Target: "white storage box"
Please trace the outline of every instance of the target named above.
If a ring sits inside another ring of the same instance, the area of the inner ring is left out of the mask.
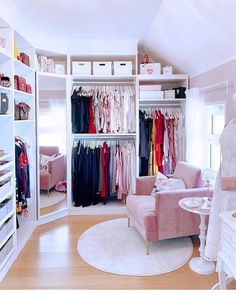
[[[0,183],[0,197],[1,197],[8,193],[9,192],[11,188],[11,184],[10,180],[7,182],[2,184],[2,186]]]
[[[140,91],[140,99],[163,99],[163,91]]]
[[[114,75],[132,75],[132,61],[114,61]]]
[[[140,64],[140,74],[149,75],[160,75],[161,73],[161,64],[159,63],[151,63],[147,64]]]
[[[164,93],[164,99],[175,99],[175,91],[173,90],[165,90]]]
[[[104,75],[104,76],[108,75],[108,76],[112,75],[112,62],[93,62],[93,74],[96,75],[100,75],[100,76]]]
[[[161,85],[140,85],[139,89],[141,90],[139,91],[161,91]]]
[[[91,75],[91,62],[80,61],[76,62],[78,61],[74,62],[72,62],[72,75],[83,75],[88,76],[86,75]]]

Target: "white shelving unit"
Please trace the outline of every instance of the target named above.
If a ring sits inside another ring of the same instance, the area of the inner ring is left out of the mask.
[[[0,19],[0,37],[5,38],[6,44],[6,49],[0,48],[0,71],[6,76],[10,77],[11,87],[7,88],[0,85],[0,93],[5,93],[9,101],[9,106],[6,114],[0,114],[0,127],[4,132],[4,136],[0,136],[0,149],[5,152],[0,158],[0,280],[8,270],[15,258],[31,235],[36,225],[36,185],[35,181],[36,177],[35,151],[35,104],[34,87],[35,83],[34,60],[34,47],[22,36],[9,25],[4,20]],[[28,201],[29,209],[29,213],[28,217],[24,218],[16,214],[15,173],[15,136],[19,136],[25,139],[30,146],[32,157],[30,164],[31,197]],[[15,103],[25,102],[31,107],[30,116],[30,120],[26,121],[15,121],[14,117]],[[32,94],[27,93],[20,91],[14,89],[14,74],[25,78],[27,82],[32,88]],[[30,57],[30,67],[15,59],[13,49],[15,44],[19,52],[24,52]],[[16,230],[16,217],[19,223],[19,228]]]
[[[158,75],[140,75],[140,73],[137,77],[137,86],[136,90],[139,94],[139,87],[142,85],[161,85],[161,91],[167,90],[171,90],[176,87],[186,87],[188,90],[188,75],[184,74],[170,74],[166,75],[162,74]],[[155,108],[162,108],[181,107],[184,113],[185,111],[185,104],[186,100],[185,98],[165,99],[144,99],[138,98],[138,110],[143,108],[143,109],[152,107]],[[137,148],[136,152],[137,158],[137,167],[139,167],[139,130],[137,130]],[[137,115],[137,126],[139,126],[139,119]],[[137,168],[137,176],[139,176],[139,172]]]
[[[4,93],[8,96],[9,106],[6,114],[0,114],[0,128],[4,132],[4,136],[0,136],[0,150],[4,150],[4,155],[0,156],[0,278],[4,272],[5,264],[15,251],[16,247],[16,226],[15,199],[14,164],[14,130],[13,115],[14,111],[13,104],[14,99],[13,96],[13,55],[13,30],[4,20],[0,19],[0,37],[5,38],[6,48],[0,48],[0,72],[9,77],[11,82],[11,87],[4,87],[0,85],[0,94]]]

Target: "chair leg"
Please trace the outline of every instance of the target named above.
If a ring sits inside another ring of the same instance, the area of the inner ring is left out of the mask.
[[[150,254],[151,242],[147,242],[147,250],[146,255],[149,255]]]
[[[130,218],[128,216],[128,227],[130,227]]]

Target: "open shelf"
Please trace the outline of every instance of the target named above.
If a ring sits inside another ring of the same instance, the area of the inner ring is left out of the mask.
[[[33,72],[34,71],[33,68],[30,67],[18,60],[14,59],[15,71],[15,73],[21,73],[22,75],[26,75]]]
[[[25,96],[29,97],[33,97],[33,94],[32,93],[28,93],[23,91],[17,90],[15,89],[14,91],[15,97],[20,97],[24,96],[25,98]]]
[[[11,87],[5,87],[0,85],[0,91],[3,93],[9,93],[14,89]]]
[[[12,58],[7,52],[8,51],[4,51],[1,46],[0,49],[0,61],[8,60]]]
[[[188,79],[188,75],[183,74],[179,74],[167,75],[162,74],[158,75],[138,75],[138,81],[141,82],[153,82],[151,83],[159,82],[157,83],[165,81],[166,82],[170,82],[183,81]]]

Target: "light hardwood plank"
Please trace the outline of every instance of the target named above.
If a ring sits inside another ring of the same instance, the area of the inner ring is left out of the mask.
[[[38,227],[35,231],[23,250],[6,276],[0,284],[0,288],[4,290],[9,289],[72,289],[100,290],[104,289],[119,290],[125,290],[129,289],[136,290],[175,289],[210,289],[218,280],[217,274],[205,276],[196,274],[189,269],[188,262],[178,270],[163,275],[144,277],[139,277],[115,275],[101,271],[90,266],[82,260],[78,254],[76,249],[78,238],[85,230],[97,223],[107,220],[120,217],[126,217],[123,215],[114,215],[110,216],[68,216]],[[198,238],[193,238],[194,250],[194,256],[198,256]],[[230,284],[230,289],[236,289],[236,282]]]

